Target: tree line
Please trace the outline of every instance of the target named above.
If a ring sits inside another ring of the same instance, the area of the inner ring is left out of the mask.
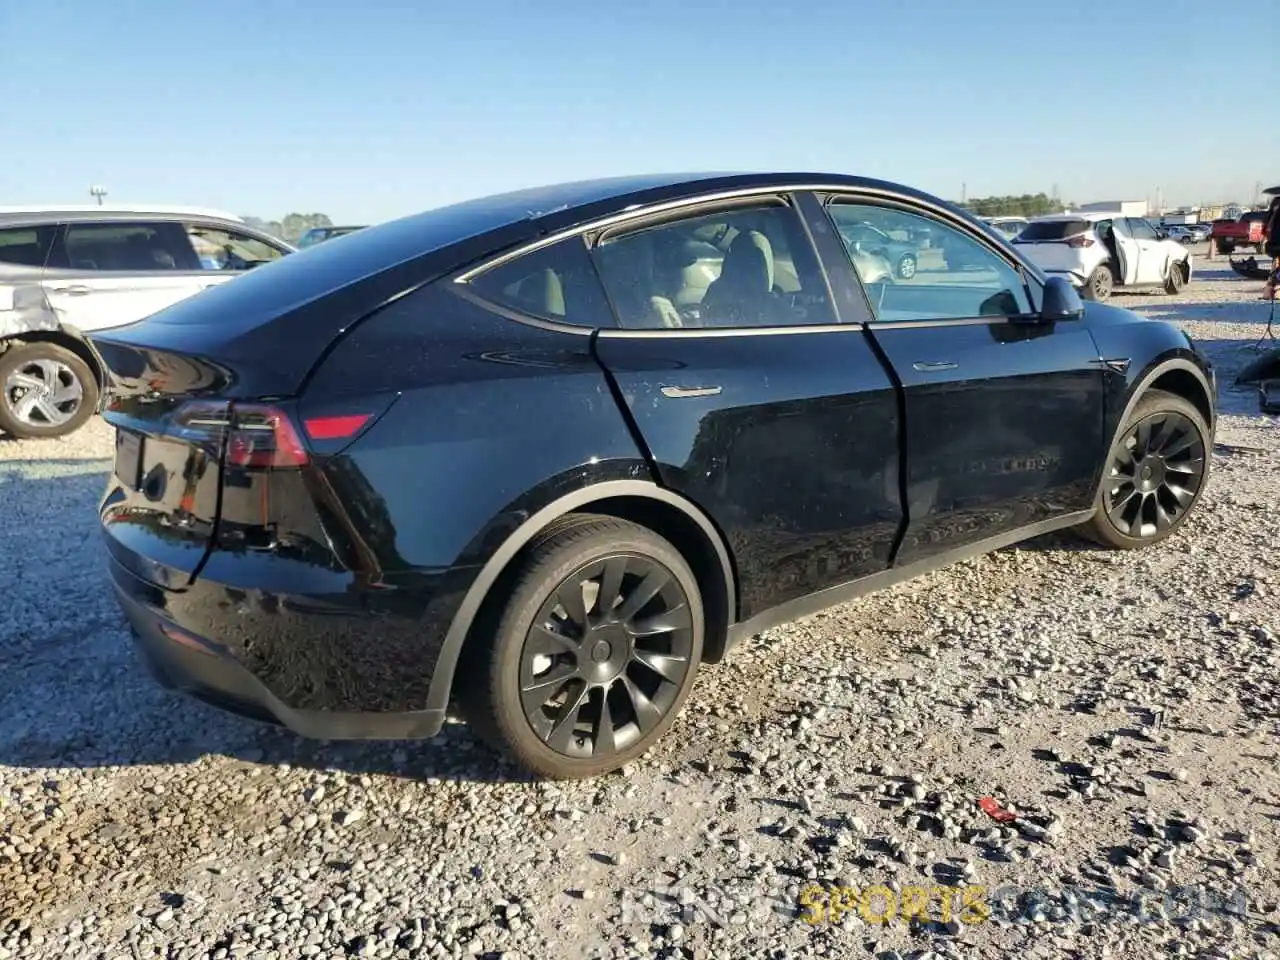
[[[960,205],[977,216],[987,217],[996,216],[1036,216],[1060,212],[1072,205],[1050,197],[1041,192],[1036,194],[997,196],[970,199]]]
[[[307,214],[291,213],[279,220],[266,220],[260,217],[246,215],[242,218],[248,225],[291,243],[295,243],[306,231],[314,227],[333,226],[331,218],[324,213],[313,213]]]

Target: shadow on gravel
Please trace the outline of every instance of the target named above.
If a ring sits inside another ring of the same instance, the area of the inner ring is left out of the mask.
[[[524,781],[532,778],[485,747],[464,724],[450,722],[433,741],[330,742],[305,740],[284,729],[236,717],[159,687],[137,654],[110,585],[96,517],[109,463],[103,460],[0,460],[0,555],[7,559],[4,603],[0,607],[0,781],[8,769],[93,769],[195,763],[206,757],[225,756],[256,764],[407,778],[492,782]]]

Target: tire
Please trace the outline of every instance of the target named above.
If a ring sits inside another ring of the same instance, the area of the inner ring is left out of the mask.
[[[489,645],[474,650],[462,707],[476,732],[497,749],[540,776],[555,779],[592,777],[611,771],[644,754],[672,725],[690,692],[702,652],[705,627],[702,602],[694,573],[676,548],[648,528],[607,516],[584,516],[536,541],[516,576]],[[600,591],[616,594],[604,616]],[[609,705],[607,728],[602,722],[602,704]]]
[[[911,254],[904,254],[898,261],[895,271],[897,277],[904,280],[910,280],[915,276],[918,264],[915,256]]]
[[[1104,301],[1110,297],[1114,286],[1114,277],[1109,265],[1105,263],[1098,266],[1081,289],[1081,295],[1084,299],[1100,301]]]
[[[1159,390],[1149,390],[1137,403],[1107,455],[1102,481],[1095,497],[1093,518],[1077,530],[1101,545],[1119,549],[1136,549],[1157,543],[1176,532],[1194,508],[1209,479],[1212,440],[1209,428],[1199,410],[1184,398]],[[1146,458],[1135,458],[1132,451],[1146,442],[1149,452]],[[1143,478],[1138,484],[1128,478]],[[1144,462],[1155,456],[1157,463]]]
[[[1217,251],[1219,255],[1231,255],[1234,251],[1234,245],[1223,241],[1217,241]]]
[[[1181,292],[1186,282],[1187,273],[1185,263],[1175,261],[1170,263],[1164,282],[1164,291],[1170,295],[1176,295]]]
[[[88,365],[74,352],[54,342],[17,343],[0,355],[0,431],[18,439],[51,438],[67,435],[82,426],[96,410],[99,396],[98,384]],[[33,407],[31,397],[33,392],[41,395]]]

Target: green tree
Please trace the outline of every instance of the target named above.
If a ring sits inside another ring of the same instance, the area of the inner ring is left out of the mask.
[[[333,225],[330,217],[323,213],[314,213],[304,214],[292,212],[279,221],[273,220],[269,221],[255,216],[243,216],[244,221],[249,225],[292,243],[296,242],[306,231],[314,227]]]
[[[963,206],[975,215],[984,217],[999,216],[1035,216],[1059,212],[1067,205],[1042,193],[1033,194],[997,196],[970,199]]]

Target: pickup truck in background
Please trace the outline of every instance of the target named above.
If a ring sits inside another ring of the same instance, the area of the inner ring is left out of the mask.
[[[1252,247],[1255,252],[1262,252],[1264,243],[1263,229],[1267,218],[1267,210],[1246,212],[1239,220],[1219,219],[1212,223],[1211,242],[1218,253],[1228,255],[1240,247]]]

